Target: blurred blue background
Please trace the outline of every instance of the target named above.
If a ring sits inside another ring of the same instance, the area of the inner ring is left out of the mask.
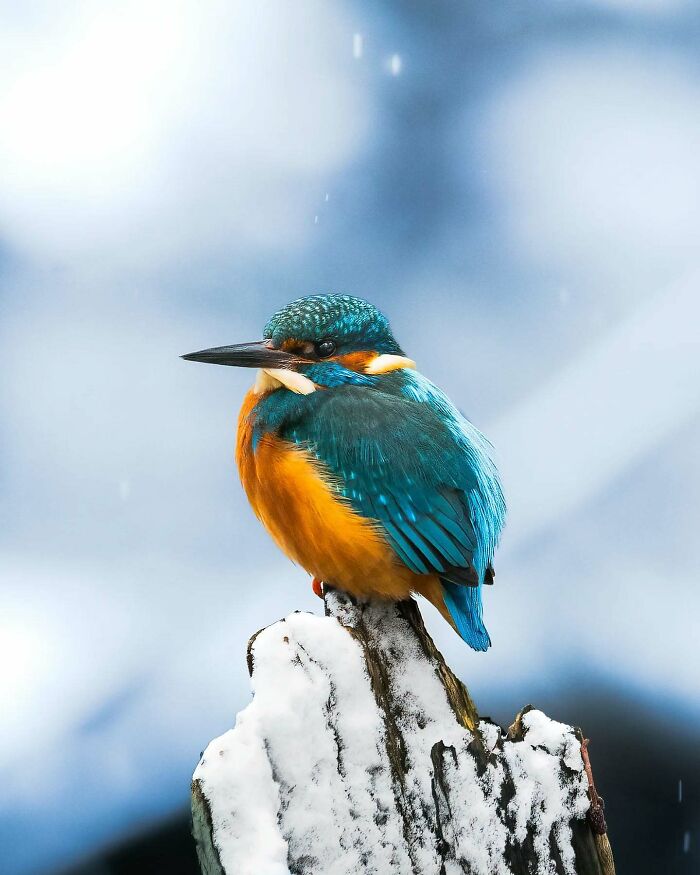
[[[348,2],[54,2],[0,3],[0,581],[0,842],[5,875],[57,871],[183,810],[198,753],[250,699],[244,652],[249,634],[295,609],[321,610],[305,576],[276,550],[247,507],[233,464],[234,419],[252,374],[184,363],[179,353],[259,337],[267,316],[290,299],[312,292],[341,291],[369,298],[388,314],[402,346],[494,442],[511,511],[485,610],[494,648],[475,655],[426,609],[429,629],[484,711],[507,723],[527,700],[546,704],[551,716],[595,724],[592,764],[609,757],[599,787],[623,798],[610,814],[613,847],[624,860],[640,823],[624,807],[641,793],[663,800],[665,860],[697,865],[698,808],[691,810],[700,714],[697,646],[700,504],[700,10],[688,0]],[[665,720],[650,752],[685,751],[652,777],[643,756],[631,768],[642,788],[626,794],[613,757],[616,721],[632,712]]]

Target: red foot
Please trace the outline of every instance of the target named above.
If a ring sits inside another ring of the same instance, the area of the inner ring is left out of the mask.
[[[312,580],[312,589],[315,595],[322,599],[324,598],[323,591],[323,582],[319,578],[315,577]]]

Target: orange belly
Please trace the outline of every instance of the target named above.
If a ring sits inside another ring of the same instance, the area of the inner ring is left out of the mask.
[[[240,414],[236,455],[241,480],[253,509],[282,550],[315,577],[361,598],[378,597],[397,599],[407,598],[411,592],[419,592],[428,598],[449,618],[442,598],[440,581],[436,575],[417,575],[398,559],[382,534],[378,524],[361,516],[340,494],[331,474],[307,452],[268,433],[260,439],[254,453],[252,449],[252,428],[248,416],[259,397],[250,392],[246,398]]]

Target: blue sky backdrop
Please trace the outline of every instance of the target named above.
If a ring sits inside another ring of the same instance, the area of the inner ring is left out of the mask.
[[[182,362],[178,355],[207,346],[257,339],[270,312],[302,293],[341,291],[369,298],[388,315],[402,346],[494,442],[511,511],[484,614],[495,646],[485,655],[473,653],[426,608],[429,629],[484,711],[506,720],[540,691],[569,690],[583,673],[697,726],[700,682],[692,618],[700,613],[698,539],[700,524],[700,12],[687,0],[543,0],[539,2],[325,2],[317,0],[39,3],[0,3],[0,540],[0,842],[6,875],[49,871],[182,806],[199,752],[250,699],[243,651],[250,633],[295,609],[320,610],[306,576],[278,553],[248,508],[233,465],[234,420],[252,374]]]

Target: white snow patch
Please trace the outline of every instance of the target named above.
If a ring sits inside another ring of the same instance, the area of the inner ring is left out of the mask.
[[[378,607],[373,608],[371,616],[375,623],[370,628],[372,642],[377,649],[382,651],[390,685],[396,701],[402,705],[395,715],[397,725],[406,743],[405,803],[411,812],[413,858],[419,872],[439,871],[440,861],[434,839],[435,813],[424,803],[432,798],[432,775],[431,750],[438,741],[461,750],[471,742],[473,735],[457,722],[444,688],[433,666],[426,658],[417,639],[407,633],[405,621],[400,620],[393,606],[388,604],[383,611]],[[333,593],[333,612],[340,613],[337,599]]]
[[[443,833],[454,851],[453,871],[457,873],[468,871],[474,875],[507,875],[510,871],[504,858],[508,835],[508,829],[498,810],[498,803],[505,774],[502,764],[489,764],[481,777],[477,774],[475,761],[467,750],[467,745],[455,749],[454,756],[449,750],[444,757],[444,771],[449,790],[449,798],[445,807],[451,814],[449,822],[443,825]]]
[[[571,727],[551,720],[540,711],[532,710],[522,717],[526,732],[524,741],[504,744],[504,754],[515,785],[515,796],[508,806],[509,812],[515,816],[515,836],[520,842],[526,838],[528,825],[534,827],[534,846],[538,861],[538,873],[545,875],[550,872],[550,832],[554,835],[567,875],[575,875],[573,851],[571,845],[570,818],[583,818],[588,809],[587,780],[584,772],[579,743]],[[565,784],[560,761],[569,768],[579,772],[573,784],[569,776]]]
[[[485,745],[488,750],[493,750],[501,737],[502,732],[499,726],[489,721],[483,720],[479,724],[479,729]]]
[[[194,774],[194,779],[200,781],[207,798],[216,799],[216,806],[212,808],[213,835],[224,870],[249,875],[263,872],[269,875],[287,875],[287,845],[280,832],[277,821],[279,795],[261,736],[256,715],[243,712],[238,716],[236,728],[209,743]]]
[[[543,747],[550,753],[562,757],[567,767],[580,772],[583,768],[583,762],[579,742],[570,726],[551,719],[536,708],[523,715],[522,721],[527,731],[527,743],[534,747]]]
[[[489,759],[473,749],[474,735],[458,723],[436,668],[393,604],[358,607],[338,593],[326,596],[331,618],[296,613],[262,631],[253,642],[253,702],[237,716],[236,727],[209,745],[194,775],[211,809],[214,841],[226,872],[247,873],[325,872],[329,875],[425,873],[459,874],[467,869],[475,875],[508,875],[507,847],[533,834],[538,875],[549,875],[551,868],[550,835],[558,847],[567,875],[575,875],[570,820],[584,816],[588,808],[587,783],[575,730],[532,709],[523,716],[524,741],[508,741],[497,725],[483,720],[478,727]],[[389,688],[388,717],[373,691],[363,648],[353,629],[367,638],[368,650],[380,653],[384,674],[379,701]],[[402,740],[400,779],[392,768],[391,749],[394,721]],[[515,794],[504,810],[501,799],[514,782]]]
[[[292,858],[314,860],[315,870],[334,875],[359,871],[371,873],[410,871],[410,861],[405,849],[400,818],[396,812],[389,763],[384,744],[384,726],[371,689],[362,652],[356,641],[335,620],[298,613],[262,631],[254,643],[254,700],[237,718],[236,728],[226,735],[233,747],[225,778],[220,759],[207,754],[220,741],[214,741],[194,774],[211,805],[215,841],[227,872],[268,872],[265,866],[282,865],[287,847]],[[271,770],[259,782],[249,768],[249,731],[257,735],[259,747],[271,763],[278,794],[270,793]],[[246,825],[251,817],[263,819],[254,838],[240,839],[244,827],[234,825],[233,811]],[[260,859],[260,842],[275,851],[264,863]],[[370,865],[364,865],[363,849],[372,848]],[[277,824],[276,833],[268,830],[269,823]]]

